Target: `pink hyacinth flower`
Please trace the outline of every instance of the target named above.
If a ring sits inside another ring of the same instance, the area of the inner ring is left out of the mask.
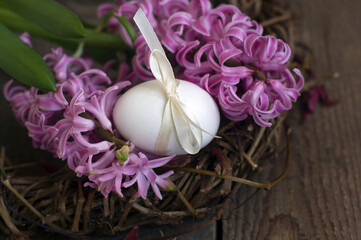
[[[174,173],[172,170],[160,175],[156,174],[153,169],[163,166],[175,157],[175,155],[170,156],[157,159],[149,160],[146,155],[141,152],[137,155],[133,153],[129,155],[129,164],[137,167],[135,175],[132,179],[122,184],[125,187],[129,187],[136,183],[137,183],[138,187],[138,193],[141,198],[146,198],[149,186],[151,186],[154,192],[159,199],[162,199],[162,196],[160,192],[159,187],[163,189],[167,189],[172,185],[164,179],[168,177]]]

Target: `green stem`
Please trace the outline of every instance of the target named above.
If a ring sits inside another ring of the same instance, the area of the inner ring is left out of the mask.
[[[129,143],[123,141],[115,137],[111,132],[101,128],[98,128],[94,129],[94,132],[103,139],[107,141],[112,142],[116,144],[118,148],[120,148],[125,145],[129,146]]]
[[[115,143],[119,149],[125,145],[129,146],[129,142],[126,142],[119,139],[114,136],[110,131],[103,129],[98,121],[91,116],[86,113],[81,113],[80,116],[91,120],[95,122],[96,127],[93,131],[100,137],[104,140]]]
[[[77,58],[82,56],[84,49],[84,42],[79,42],[78,46],[76,50],[73,55],[74,58]]]
[[[254,71],[254,75],[260,80],[267,80],[265,76],[260,70],[253,66],[248,64],[245,64],[246,67]]]

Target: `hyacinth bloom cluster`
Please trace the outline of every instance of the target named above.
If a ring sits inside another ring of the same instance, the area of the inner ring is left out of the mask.
[[[290,48],[285,42],[272,36],[262,36],[263,28],[233,5],[223,5],[213,8],[208,0],[179,0],[175,1],[165,0],[135,0],[127,2],[120,0],[119,5],[105,4],[99,7],[98,12],[99,17],[106,15],[110,10],[116,10],[116,15],[126,17],[130,21],[139,7],[143,9],[161,42],[167,51],[176,69],[177,78],[187,80],[197,84],[210,93],[217,101],[225,116],[232,120],[239,121],[251,116],[259,126],[272,126],[267,120],[271,119],[290,109],[299,96],[304,80],[299,70],[295,69],[291,72],[287,67],[291,52]],[[137,38],[133,44],[126,31],[114,18],[109,22],[108,30],[114,33],[118,31],[130,46],[134,47],[136,53],[132,61],[132,66],[134,71],[141,80],[150,80],[154,78],[149,69],[149,59],[150,51],[142,35],[138,34]]]
[[[152,160],[148,160],[147,156],[141,152],[137,154],[131,152],[128,159],[124,162],[120,161],[116,156],[117,146],[112,142],[103,139],[93,131],[98,128],[115,133],[111,117],[113,107],[119,96],[120,91],[130,85],[130,81],[118,81],[112,82],[104,71],[92,68],[92,63],[89,59],[75,58],[64,54],[60,47],[44,57],[44,58],[56,76],[57,82],[56,87],[58,92],[41,93],[35,88],[26,89],[20,86],[11,87],[12,81],[8,82],[4,88],[4,94],[7,100],[11,102],[13,111],[16,117],[27,129],[35,147],[50,151],[56,156],[67,161],[68,166],[79,176],[87,176],[89,181],[86,185],[98,189],[106,198],[112,191],[123,197],[122,189],[137,185],[138,191],[137,195],[146,198],[150,185],[157,197],[162,198],[159,188],[167,189],[172,186],[165,178],[169,177],[174,171],[169,171],[158,176],[153,169],[162,166],[171,160],[174,156]],[[122,65],[116,79],[126,79],[127,67]],[[22,40],[31,44],[27,35],[22,35]],[[132,151],[135,146],[131,146]]]
[[[290,48],[285,42],[272,36],[263,36],[263,27],[232,5],[223,5],[213,8],[208,0],[139,0],[127,1],[119,0],[119,5],[103,4],[98,8],[98,16],[103,17],[113,10],[118,17],[126,17],[130,22],[140,6],[145,13],[164,47],[173,66],[178,79],[183,79],[199,85],[214,97],[225,116],[234,121],[239,121],[251,116],[259,126],[272,126],[268,120],[276,117],[290,109],[299,96],[305,80],[298,69],[289,70],[288,65],[291,54]],[[134,145],[130,145],[130,152],[126,159],[120,160],[118,154],[120,146],[96,133],[101,129],[121,138],[113,126],[112,117],[112,109],[121,92],[138,79],[145,81],[155,79],[149,68],[150,50],[141,33],[133,43],[126,30],[116,18],[111,18],[106,28],[110,32],[120,34],[128,45],[136,51],[130,66],[124,63],[119,66],[116,78],[112,80],[108,77],[107,72],[114,61],[107,62],[103,70],[93,69],[91,59],[72,57],[64,54],[60,47],[43,57],[55,74],[57,92],[43,93],[35,88],[28,89],[18,86],[12,87],[12,80],[4,86],[4,95],[11,104],[16,117],[27,129],[35,147],[48,150],[58,157],[67,161],[68,165],[79,177],[86,176],[90,180],[85,185],[98,189],[106,198],[112,191],[123,197],[122,189],[137,186],[137,196],[145,198],[150,187],[158,198],[163,198],[159,189],[171,189],[171,184],[165,179],[174,173],[170,171],[158,175],[155,170],[171,161],[174,156],[151,159],[149,154],[137,151]],[[24,34],[19,37],[31,47],[28,34]]]

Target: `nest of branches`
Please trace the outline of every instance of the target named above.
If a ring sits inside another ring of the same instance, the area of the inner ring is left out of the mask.
[[[290,153],[289,138],[289,130],[285,131],[284,124],[285,114],[271,121],[273,126],[269,128],[261,127],[250,121],[236,122],[223,119],[218,135],[223,138],[214,141],[197,155],[191,155],[179,156],[177,161],[165,166],[160,171],[174,170],[175,174],[169,178],[174,188],[162,193],[164,200],[160,200],[153,194],[149,194],[146,199],[134,198],[135,189],[131,188],[125,190],[122,197],[112,193],[106,199],[95,189],[82,187],[87,180],[77,177],[73,171],[65,167],[54,173],[44,176],[19,176],[17,170],[30,164],[14,165],[5,157],[5,149],[1,149],[0,163],[5,171],[2,176],[0,207],[0,213],[3,220],[0,225],[4,232],[11,232],[17,235],[30,235],[39,231],[39,228],[47,229],[48,233],[55,232],[74,237],[81,236],[112,236],[122,234],[130,231],[136,227],[147,225],[181,224],[185,216],[192,216],[198,218],[207,217],[207,221],[182,233],[176,233],[162,238],[172,237],[198,229],[221,217],[231,198],[244,183],[259,188],[269,189],[284,177],[287,171]],[[258,20],[265,29],[265,33],[276,36],[294,47],[294,38],[291,14],[287,8],[271,0],[232,0],[228,2],[235,5],[254,19]],[[259,167],[262,161],[277,153],[280,149],[280,142],[287,142],[287,153],[286,166],[282,174],[273,181],[268,183],[259,183],[246,179],[252,174],[261,172]]]

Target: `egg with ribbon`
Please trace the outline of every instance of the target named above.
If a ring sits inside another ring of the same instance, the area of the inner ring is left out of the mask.
[[[199,150],[207,145],[215,136],[218,130],[220,122],[220,115],[217,105],[211,96],[204,90],[195,84],[175,78],[172,67],[166,56],[162,47],[143,11],[139,9],[134,18],[134,19],[152,52],[149,61],[150,68],[155,78],[155,80],[145,82],[135,86],[122,95],[116,103],[113,110],[113,120],[116,127],[120,134],[126,139],[131,141],[139,148],[146,151],[160,155],[185,154],[196,154]]]
[[[170,136],[168,145],[167,142],[167,136],[163,136],[164,140],[158,138],[163,120],[164,110],[167,104],[168,100],[161,83],[157,80],[153,80],[137,85],[129,90],[119,98],[114,108],[113,113],[114,124],[121,135],[125,138],[131,141],[139,148],[143,150],[161,155],[181,154],[185,154],[189,153],[194,154],[197,150],[188,152],[183,148],[177,136],[176,129],[172,121],[165,123],[170,125]],[[179,80],[179,84],[177,91],[180,100],[193,115],[193,121],[198,122],[199,126],[207,132],[201,131],[201,142],[199,148],[205,147],[213,138],[219,128],[220,118],[218,107],[210,95],[201,88],[194,84],[186,81]],[[197,149],[197,143],[192,137],[187,141]],[[177,114],[171,113],[171,118],[183,118]],[[182,124],[182,119],[178,119],[181,125],[177,128],[185,128]],[[156,147],[156,142],[160,142],[160,147]],[[197,131],[200,131],[191,125],[189,126]],[[183,129],[180,131],[188,131],[187,129]],[[167,148],[162,150],[162,147]]]

